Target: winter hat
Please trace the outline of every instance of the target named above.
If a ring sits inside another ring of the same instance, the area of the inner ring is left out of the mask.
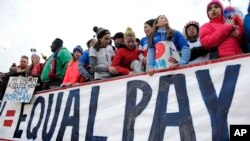
[[[103,37],[104,35],[109,34],[110,34],[109,30],[106,29],[101,27],[99,29],[96,25],[95,27],[94,25],[93,30],[96,34],[97,35],[97,39],[99,39]]]
[[[53,42],[54,43],[56,47],[62,47],[63,46],[63,42],[60,38],[56,38]]]
[[[78,51],[82,54],[83,54],[83,50],[79,44],[78,46],[77,46],[73,49],[73,53],[76,53],[74,52]]]
[[[133,28],[128,27],[125,32],[124,35],[124,37],[135,37],[135,32],[131,29]]]
[[[207,15],[210,20],[210,18],[208,14],[209,6],[213,4],[217,4],[221,9],[221,14],[223,17],[223,12],[224,8],[222,3],[218,0],[212,0],[207,6]]]
[[[244,16],[243,12],[239,9],[235,7],[231,6],[227,6],[226,8],[225,6],[224,13],[224,17],[227,18],[233,18],[230,16],[236,16],[236,15],[240,17],[242,20],[244,17]]]
[[[152,28],[155,21],[155,19],[151,19],[145,22],[145,24],[147,24],[151,26]]]
[[[33,57],[39,57],[39,55],[35,53],[33,55],[32,53],[31,59],[33,59]]]
[[[187,28],[192,25],[193,27],[194,25],[197,29],[197,32],[199,32],[199,27],[200,27],[198,22],[196,21],[190,21],[184,26],[185,32],[186,35],[187,33]]]
[[[118,32],[111,38],[114,40],[118,38],[124,38],[124,34],[122,32]]]

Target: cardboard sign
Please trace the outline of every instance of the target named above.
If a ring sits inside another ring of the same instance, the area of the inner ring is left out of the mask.
[[[5,101],[22,102],[29,103],[34,92],[38,78],[36,77],[30,77],[32,78],[26,77],[10,77],[5,93],[2,100]]]
[[[180,56],[178,51],[172,41],[162,41],[156,44],[155,45],[155,58],[154,69],[157,70],[169,68],[170,65],[172,65],[172,63],[168,61],[170,57],[172,57],[176,59],[178,61],[180,60]]]

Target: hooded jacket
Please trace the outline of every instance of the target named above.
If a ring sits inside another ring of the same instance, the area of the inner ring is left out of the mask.
[[[204,24],[200,29],[200,41],[203,47],[209,50],[216,48],[218,49],[218,55],[219,58],[224,57],[240,54],[242,53],[239,43],[237,40],[238,39],[230,36],[230,35],[234,29],[234,28],[232,25],[228,24],[225,23],[223,15],[223,9],[222,5],[219,1],[215,0],[213,0],[213,1],[209,3],[207,7],[208,7],[212,4],[218,4],[222,10],[222,14],[219,16],[213,19],[209,19],[211,20],[209,22]]]

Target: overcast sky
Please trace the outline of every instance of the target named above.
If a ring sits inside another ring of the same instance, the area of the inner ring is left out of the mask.
[[[154,18],[161,14],[165,14],[169,20],[171,27],[182,32],[183,27],[189,20],[197,20],[201,25],[208,21],[206,11],[206,7],[210,0],[104,0],[23,0],[0,0],[0,72],[7,72],[11,64],[15,61],[18,65],[21,56],[26,55],[31,56],[30,48],[36,48],[38,54],[43,53],[48,56],[51,55],[50,45],[53,40],[58,37],[64,41],[64,46],[68,48],[71,52],[76,45],[80,45],[86,50],[86,41],[94,35],[93,29],[92,31],[93,26],[103,27],[110,30],[112,35],[119,31],[124,32],[127,27],[131,27],[135,32],[137,37],[141,38],[145,35],[143,30],[144,22],[149,19]],[[231,0],[233,6],[238,7],[245,15],[246,13],[249,0]],[[228,0],[221,0],[225,7],[229,5]]]

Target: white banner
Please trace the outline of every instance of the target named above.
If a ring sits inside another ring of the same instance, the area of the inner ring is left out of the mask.
[[[231,58],[231,60],[225,60],[209,62],[205,65],[194,65],[176,70],[166,70],[158,72],[151,76],[144,74],[111,79],[69,88],[35,94],[29,104],[12,102],[0,102],[0,139],[11,140],[62,140],[67,141],[71,140],[100,141],[168,141],[216,141],[229,140],[230,125],[239,125],[250,124],[250,104],[249,85],[250,77],[249,73],[250,67],[250,55]]]

